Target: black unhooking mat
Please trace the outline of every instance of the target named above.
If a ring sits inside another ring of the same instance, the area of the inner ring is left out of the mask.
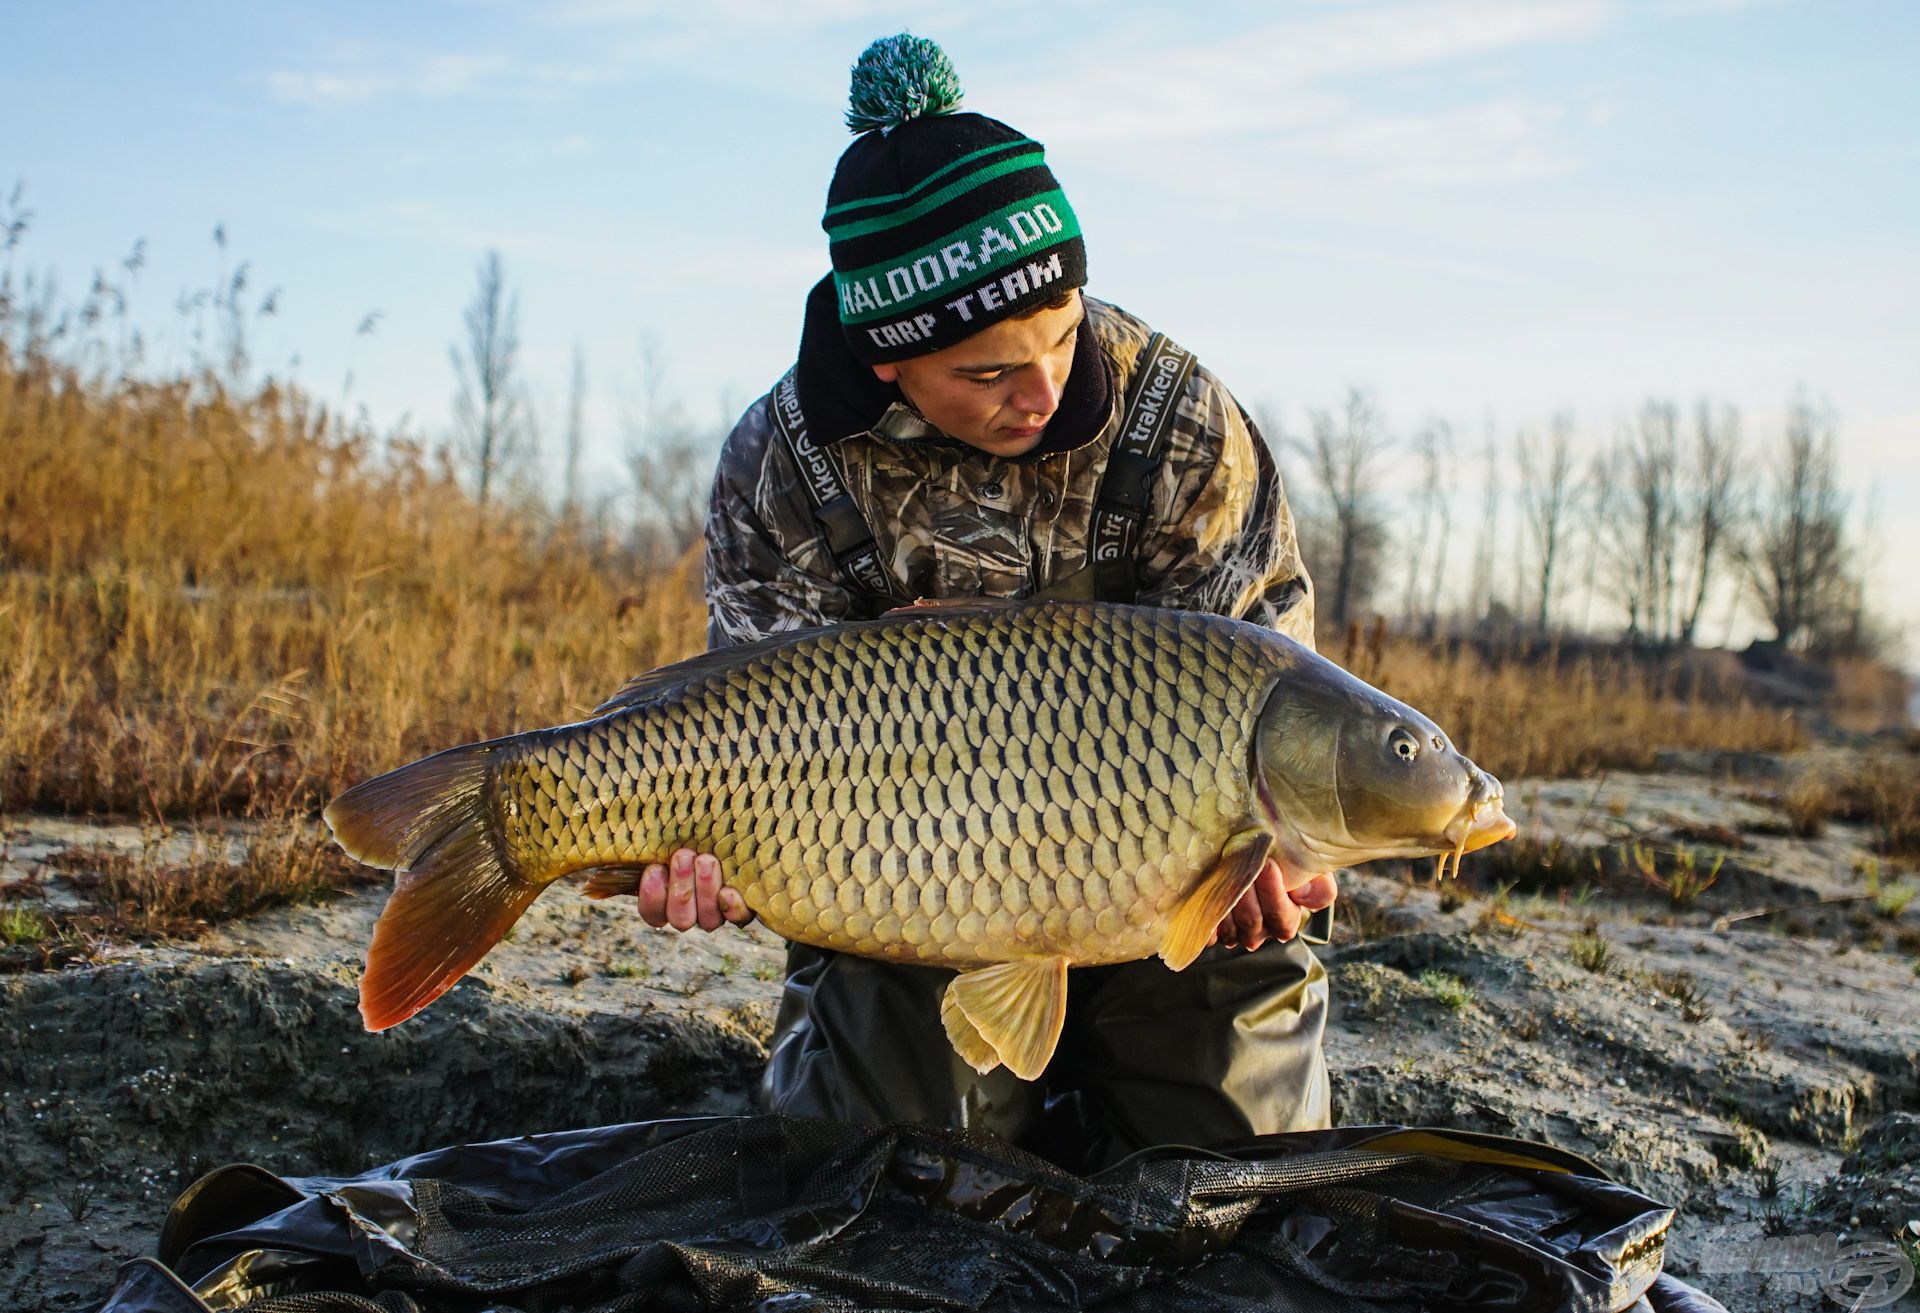
[[[129,1263],[99,1313],[189,1313],[244,1308],[254,1313],[637,1313],[641,1310],[990,1310],[996,1313],[1095,1308],[1121,1313],[1426,1313],[1430,1310],[1512,1310],[1541,1313],[1726,1313],[1720,1304],[1659,1273],[1672,1210],[1609,1180],[1589,1161],[1539,1144],[1460,1132],[1367,1126],[1262,1137],[1220,1150],[1158,1149],[1083,1179],[986,1136],[905,1126],[873,1128],[801,1119],[757,1117],[661,1120],[436,1150],[349,1178],[280,1178],[255,1167],[228,1167],[199,1180],[171,1210],[157,1260]]]

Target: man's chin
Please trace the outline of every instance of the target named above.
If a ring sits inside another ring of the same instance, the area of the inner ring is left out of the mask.
[[[991,431],[971,444],[990,454],[1002,457],[1016,457],[1032,451],[1045,437],[1045,426],[1031,432],[1019,432],[1002,429]]]

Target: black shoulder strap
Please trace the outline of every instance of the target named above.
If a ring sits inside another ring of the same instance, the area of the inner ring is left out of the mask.
[[[1132,601],[1131,559],[1177,405],[1196,363],[1193,355],[1162,334],[1154,334],[1143,350],[1124,398],[1121,428],[1109,452],[1093,513],[1091,562],[1101,576],[1093,586],[1101,600]],[[794,460],[842,580],[856,595],[883,602],[895,597],[871,531],[844,486],[831,455],[810,438],[797,393],[795,373],[790,371],[775,389],[773,399],[775,425]]]
[[[1157,332],[1144,348],[1125,396],[1121,428],[1110,450],[1095,503],[1090,554],[1095,565],[1130,561],[1143,519],[1150,504],[1153,481],[1161,461],[1177,403],[1195,367],[1195,356]]]
[[[800,473],[802,482],[842,580],[857,596],[884,601],[893,597],[885,569],[881,565],[874,536],[841,480],[840,472],[828,452],[810,438],[798,399],[795,372],[790,370],[773,392],[773,409],[777,428]]]

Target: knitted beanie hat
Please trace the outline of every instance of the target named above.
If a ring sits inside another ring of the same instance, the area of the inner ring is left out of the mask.
[[[958,80],[944,52],[932,41],[903,34],[870,44],[854,66],[847,124],[858,136],[837,164],[822,225],[829,237],[841,330],[857,358],[870,365],[929,354],[1086,283],[1084,246],[1076,216],[1047,165],[1041,145],[990,117],[954,112],[962,98]]]

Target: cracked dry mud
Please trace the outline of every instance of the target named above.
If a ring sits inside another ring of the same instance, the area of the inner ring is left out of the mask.
[[[1511,792],[1524,834],[1562,841],[1559,872],[1536,891],[1491,896],[1469,860],[1466,886],[1432,887],[1427,872],[1375,868],[1343,879],[1340,932],[1326,951],[1335,1004],[1327,1038],[1337,1121],[1444,1125],[1544,1140],[1588,1156],[1618,1178],[1679,1207],[1668,1264],[1738,1312],[1839,1307],[1801,1279],[1726,1260],[1751,1241],[1811,1234],[1888,1239],[1920,1218],[1920,903],[1889,916],[1861,891],[1869,836],[1842,825],[1813,840],[1785,837],[1764,798],[1795,766],[1767,757],[1676,759],[1671,773],[1519,785]],[[84,968],[0,977],[0,1305],[77,1311],[100,1298],[122,1260],[151,1250],[168,1202],[202,1170],[246,1160],[286,1174],[348,1171],[445,1143],[676,1114],[746,1112],[772,1017],[782,948],[764,929],[681,936],[647,929],[627,904],[594,904],[565,889],[549,894],[467,981],[415,1020],[376,1037],[361,1030],[353,989],[382,889],[233,922],[195,943],[123,948]],[[1683,906],[1616,863],[1593,875],[1592,855],[1625,845],[1699,850],[1698,870],[1725,856],[1713,886]],[[61,848],[128,840],[127,830],[14,817],[0,894]]]

